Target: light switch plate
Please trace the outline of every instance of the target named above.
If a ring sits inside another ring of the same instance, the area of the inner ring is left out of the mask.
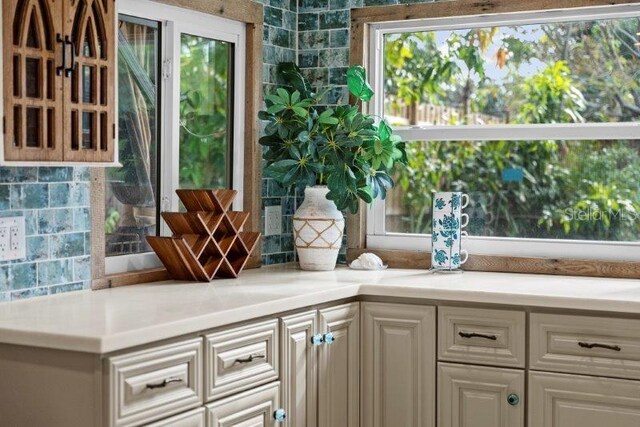
[[[265,206],[265,236],[276,235],[282,234],[282,208],[280,204],[275,206]]]
[[[24,259],[26,255],[25,218],[23,217],[8,217],[4,218],[0,218],[0,261],[4,261]]]

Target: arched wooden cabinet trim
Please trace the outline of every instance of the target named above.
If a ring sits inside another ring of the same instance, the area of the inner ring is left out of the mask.
[[[50,162],[106,164],[114,162],[116,137],[115,117],[116,109],[115,87],[116,57],[115,35],[116,11],[115,0],[3,0],[3,54],[4,84],[3,125],[4,162]]]

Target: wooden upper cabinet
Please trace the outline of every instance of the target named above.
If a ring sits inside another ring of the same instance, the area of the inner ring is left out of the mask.
[[[65,105],[66,141],[64,153],[65,161],[107,162],[113,160],[115,133],[114,119],[115,113],[115,40],[113,35],[116,16],[114,0],[66,0],[69,7],[65,13],[65,34],[70,36],[75,64],[69,78],[65,78],[65,91],[67,98]]]
[[[62,0],[4,0],[3,5],[4,130],[5,159],[15,161],[63,161],[62,138],[63,106],[63,79],[56,73],[60,73],[62,45],[57,37],[62,34]]]
[[[3,11],[4,127],[4,160],[10,162],[113,162],[115,150],[115,86],[116,56],[115,35],[116,13],[114,0],[3,0]]]

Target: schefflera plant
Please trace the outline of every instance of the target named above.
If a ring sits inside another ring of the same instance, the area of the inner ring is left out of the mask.
[[[260,111],[259,118],[267,122],[265,130],[266,135],[260,139],[260,144],[266,148],[263,157],[266,163],[265,176],[273,179],[286,188],[325,185],[330,189],[326,197],[333,201],[339,210],[357,213],[360,199],[369,204],[378,197],[384,199],[388,189],[393,187],[392,172],[398,163],[406,164],[407,160],[404,144],[385,121],[381,121],[377,125],[374,118],[361,112],[358,104],[372,100],[374,93],[367,81],[365,68],[358,66],[351,66],[346,74],[349,91],[359,101],[354,105],[343,105],[332,108],[323,108],[319,105],[326,93],[315,93],[294,63],[281,63],[278,67],[278,73],[285,85],[265,97],[266,110]]]

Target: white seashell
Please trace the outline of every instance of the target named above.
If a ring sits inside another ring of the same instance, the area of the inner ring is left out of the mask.
[[[387,268],[387,266],[383,264],[382,260],[376,255],[372,253],[365,253],[361,255],[350,264],[350,268],[358,270],[383,270]]]

